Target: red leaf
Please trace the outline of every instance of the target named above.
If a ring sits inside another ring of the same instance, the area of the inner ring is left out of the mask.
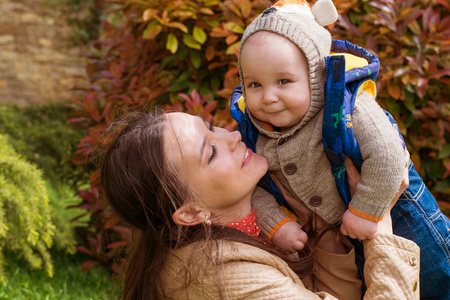
[[[91,117],[94,121],[98,123],[101,120],[100,115],[95,106],[95,100],[96,94],[89,94],[84,97],[84,106],[85,110]]]
[[[450,10],[450,3],[449,5],[448,0],[436,0],[437,2],[438,3],[442,5],[448,9],[446,10]]]
[[[443,201],[437,201],[437,202],[440,208],[441,207],[450,208],[450,203]]]
[[[80,190],[79,192],[79,196],[83,199],[89,201],[87,202],[91,202],[96,203],[94,202],[98,201],[98,197],[89,191],[87,190]]]
[[[408,13],[404,20],[405,24],[408,24],[413,21],[417,19],[422,15],[422,11],[418,9],[415,9]]]
[[[202,113],[202,117],[205,118],[215,109],[217,105],[217,101],[211,101],[205,105]]]
[[[210,97],[211,99],[212,94],[206,94],[208,95],[204,95],[201,100],[201,102],[202,104],[207,102]]]
[[[416,85],[416,90],[419,96],[422,97],[424,96],[428,88],[428,78],[420,77],[418,80],[417,87]]]
[[[183,107],[181,103],[182,102],[176,101],[171,104],[173,105],[166,105],[165,108],[167,112],[183,112]]]
[[[101,231],[97,234],[96,239],[96,251],[97,253],[101,253],[102,252],[103,242],[103,231]]]
[[[104,70],[106,71],[102,71],[101,74],[106,77],[111,78],[113,78],[113,74],[108,70]]]
[[[233,68],[231,69],[230,69],[226,72],[225,77],[226,78],[230,77],[238,73],[239,72],[238,68]]]
[[[437,112],[433,109],[428,107],[426,107],[421,110],[428,116],[432,118],[437,118],[438,116]]]
[[[73,118],[68,120],[67,123],[68,124],[79,122],[88,121],[90,121],[90,119],[85,117],[82,117],[78,118]]]
[[[127,239],[131,237],[131,233],[130,229],[127,228],[122,226],[112,226],[111,228],[116,232],[120,234],[123,239]]]
[[[191,102],[191,100],[189,96],[185,94],[179,93],[178,92],[178,96],[185,100],[187,102]]]
[[[91,270],[94,267],[100,264],[100,262],[98,261],[91,260],[87,260],[82,264],[80,268],[82,272],[86,272]]]
[[[191,99],[192,99],[194,104],[201,104],[201,99],[199,94],[196,89],[193,89],[191,93]]]
[[[71,161],[73,164],[78,165],[84,165],[88,163],[88,159],[84,156],[77,156],[73,158],[72,157]]]
[[[422,16],[422,28],[427,31],[431,30],[430,29],[431,18],[433,14],[433,11],[431,6],[428,6],[426,10],[424,12]]]
[[[75,110],[82,110],[82,106],[81,101],[80,103],[79,101],[80,105],[74,104],[64,104],[63,106],[71,108]]]
[[[91,256],[94,256],[95,258],[95,254],[89,249],[83,246],[78,246],[76,247],[77,251],[87,254]]]
[[[208,65],[208,70],[213,70],[213,69],[227,65],[227,62],[214,62]]]
[[[387,87],[387,88],[389,95],[395,99],[401,99],[401,92],[400,88],[397,83],[391,82]]]
[[[124,246],[128,245],[128,242],[126,241],[117,241],[119,242],[114,242],[108,245],[107,248],[107,249],[120,248],[124,247]]]

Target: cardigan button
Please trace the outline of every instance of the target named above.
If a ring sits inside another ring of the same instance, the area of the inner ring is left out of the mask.
[[[322,197],[318,196],[313,196],[311,197],[309,202],[311,206],[316,207],[320,206],[322,203]]]
[[[288,141],[288,137],[283,137],[285,138],[280,138],[278,141],[278,146],[280,146],[284,144]]]
[[[414,256],[412,256],[409,261],[411,266],[416,266],[417,264],[417,258]]]
[[[287,164],[284,168],[285,173],[288,175],[293,175],[297,172],[297,168],[295,164],[294,163],[291,163]]]

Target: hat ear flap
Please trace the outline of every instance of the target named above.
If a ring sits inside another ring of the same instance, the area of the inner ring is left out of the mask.
[[[334,23],[338,18],[338,14],[336,8],[333,3],[332,0],[318,0],[311,8],[312,13],[314,17],[318,24],[322,26],[326,26]]]

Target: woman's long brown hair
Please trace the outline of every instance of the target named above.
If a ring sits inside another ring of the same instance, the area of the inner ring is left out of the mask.
[[[133,232],[128,263],[124,278],[124,286],[121,296],[126,300],[167,298],[161,275],[165,263],[172,250],[196,242],[200,248],[212,241],[218,246],[222,240],[237,241],[253,245],[278,255],[286,260],[301,277],[312,271],[312,253],[307,246],[300,259],[292,261],[287,254],[264,244],[234,229],[221,226],[179,226],[172,221],[172,214],[187,201],[195,199],[193,192],[170,163],[166,161],[164,150],[163,135],[168,122],[162,109],[148,114],[140,113],[116,123],[113,128],[124,128],[111,142],[104,156],[101,171],[101,180],[102,194],[117,215],[132,228]],[[190,283],[189,262],[185,266],[185,286]],[[211,260],[205,263],[213,264],[217,262]],[[221,287],[221,291],[227,288]]]

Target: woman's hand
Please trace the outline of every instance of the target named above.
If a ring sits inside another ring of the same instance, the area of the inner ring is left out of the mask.
[[[404,176],[398,191],[395,195],[390,204],[388,209],[383,217],[382,221],[378,222],[378,233],[393,233],[392,226],[392,222],[390,212],[402,193],[408,188],[409,184],[409,170],[410,156],[409,152],[405,149],[405,171]],[[357,184],[359,183],[361,176],[357,169],[354,165],[350,158],[346,158],[346,170],[350,193],[352,195],[355,193]]]
[[[361,179],[361,175],[358,170],[349,157],[347,157],[345,161],[346,167],[346,173],[349,186],[349,188],[351,196],[355,195],[357,185]]]

